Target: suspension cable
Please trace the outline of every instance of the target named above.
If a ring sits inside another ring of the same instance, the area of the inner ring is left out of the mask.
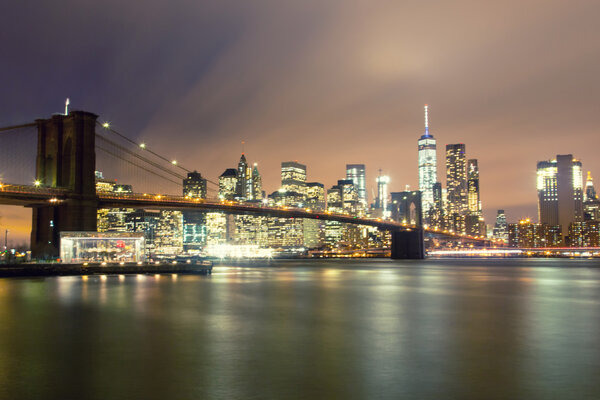
[[[143,166],[121,157],[113,152],[98,145],[96,147],[100,150],[119,159],[137,167],[141,169],[150,173],[151,174],[176,184],[180,186],[182,186],[182,182],[180,182],[173,180],[172,179],[159,174]]]
[[[101,139],[113,146],[141,160],[164,172],[165,172],[181,180],[185,179],[185,176],[179,174],[170,170],[165,167],[142,156],[130,150],[125,147],[120,145],[115,142],[100,135],[97,132],[95,136]]]

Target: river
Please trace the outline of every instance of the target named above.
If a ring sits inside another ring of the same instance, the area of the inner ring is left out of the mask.
[[[297,260],[215,265],[212,276],[146,275],[0,279],[0,399],[600,399],[600,262],[595,260],[535,259],[394,261],[375,259],[367,260]]]

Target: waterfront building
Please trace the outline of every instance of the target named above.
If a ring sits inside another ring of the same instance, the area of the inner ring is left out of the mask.
[[[268,246],[273,248],[280,249],[300,248],[304,246],[303,220],[299,218],[289,218],[269,217],[267,221],[268,239]],[[306,194],[282,188],[268,196],[268,202],[269,206],[282,207],[305,207],[304,203],[306,199]],[[297,186],[291,184],[286,188],[291,189],[297,189]]]
[[[537,163],[537,181],[539,222],[548,225],[560,225],[563,237],[567,242],[569,226],[572,222],[583,222],[583,190],[581,162],[573,158],[571,154],[566,155],[557,155],[556,159],[548,161],[541,161]]]
[[[136,210],[126,215],[125,221],[126,232],[144,232],[146,253],[147,255],[154,254],[156,245],[156,232],[158,228],[159,213],[158,211]]]
[[[353,215],[357,215],[359,201],[357,192],[352,180],[338,180],[337,185],[332,186],[327,192],[327,212]],[[325,225],[325,242],[328,247],[333,248],[345,247],[348,248],[356,246],[362,239],[366,239],[366,232],[363,227],[346,224],[335,221],[327,221]]]
[[[174,256],[183,252],[183,215],[181,211],[171,210],[160,210],[158,218],[155,236],[155,255],[164,256]]]
[[[135,211],[135,209],[129,208],[110,208],[106,209],[98,209],[97,214],[97,232],[127,232],[126,219],[129,214]],[[116,181],[112,186],[112,193],[119,194],[126,194],[133,193],[132,185],[122,184],[116,184]],[[105,188],[108,188],[108,185],[101,185]],[[96,180],[96,184],[98,185],[98,180]]]
[[[504,210],[498,210],[497,212],[496,221],[493,230],[493,237],[499,239],[506,241],[508,238],[508,229],[506,217]]]
[[[268,217],[264,216],[256,215],[239,214],[233,216],[233,224],[234,228],[233,239],[233,243],[239,245],[256,245],[262,248],[269,246],[268,235]]]
[[[187,252],[200,252],[205,245],[207,233],[206,228],[206,213],[202,211],[190,210],[183,210],[183,249]],[[206,199],[207,181],[196,171],[187,174],[187,178],[183,179],[183,196],[190,198]]]
[[[468,210],[467,181],[467,162],[465,154],[465,144],[448,144],[446,147],[446,165],[447,191],[446,212],[448,228],[459,233],[464,233],[464,217]]]
[[[310,219],[306,218],[303,221],[304,245],[308,248],[319,248],[324,245],[325,235],[325,224],[322,220],[316,219]],[[305,207],[313,211],[320,212],[326,210],[326,203],[324,186],[322,183],[314,182],[306,183],[306,196]]]
[[[230,237],[232,236],[233,226],[232,216],[221,212],[208,212],[206,215],[206,245],[219,245],[227,243]]]
[[[437,181],[437,168],[436,139],[429,133],[428,112],[428,106],[426,103],[425,108],[425,132],[418,141],[418,162],[419,184],[419,190],[422,194],[422,211],[429,221],[430,210],[434,207],[434,186]]]
[[[358,200],[363,211],[367,209],[368,200],[366,187],[366,183],[365,164],[346,164],[346,180],[351,180],[353,183],[357,193]]]
[[[533,223],[530,218],[520,220],[517,224],[508,224],[508,242],[510,247],[529,248],[535,248],[558,247],[562,246],[563,240],[560,226],[556,225],[551,225],[540,223]]]
[[[237,173],[235,169],[229,168],[222,173],[219,178],[219,191],[218,195],[220,199],[228,200],[232,200],[235,198],[238,185],[237,184]]]
[[[296,161],[281,162],[281,189],[287,192],[295,192],[304,195],[306,186],[306,165],[301,164]]]

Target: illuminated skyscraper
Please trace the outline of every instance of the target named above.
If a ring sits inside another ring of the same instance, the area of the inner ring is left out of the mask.
[[[480,196],[479,181],[479,174],[478,163],[477,159],[468,159],[468,180],[467,184],[468,190],[468,210],[469,214],[476,215],[480,216],[482,211],[481,206]]]
[[[390,181],[389,176],[383,176],[379,175],[376,179],[377,187],[377,196],[375,204],[375,208],[382,209],[384,215],[388,210],[388,185]]]
[[[356,189],[359,201],[362,206],[362,210],[366,210],[367,204],[367,192],[366,187],[365,168],[365,164],[346,164],[346,179],[352,181]]]
[[[306,166],[295,161],[291,161],[287,162],[281,162],[281,189],[287,192],[294,192],[305,195],[306,179]]]
[[[313,219],[305,218],[303,221],[304,245],[309,248],[317,248],[322,246],[324,242],[324,227],[325,223],[319,219]],[[324,211],[326,207],[324,184],[316,182],[310,182],[306,184],[306,199],[305,206],[314,211]]]
[[[206,179],[202,178],[201,174],[196,171],[187,174],[187,178],[183,179],[183,195],[188,197],[206,199],[206,187],[207,189]]]
[[[206,216],[205,212],[196,210],[185,210],[183,213],[183,247],[185,251],[199,252],[206,242]],[[183,195],[190,198],[206,199],[206,195],[207,181],[196,171],[187,174],[187,178],[183,180]]]
[[[425,132],[418,141],[418,161],[419,183],[419,189],[422,194],[422,207],[423,215],[427,218],[429,214],[429,210],[434,206],[434,199],[433,188],[437,180],[437,169],[436,142],[435,138],[429,133],[428,114],[428,106],[426,103],[425,108]]]
[[[478,163],[477,159],[468,159],[467,176],[467,186],[468,198],[467,196],[468,209],[465,221],[466,233],[470,235],[477,236],[485,235],[485,227],[483,220],[480,196],[479,175]]]
[[[252,171],[252,189],[251,200],[260,200],[263,198],[262,185],[262,179],[260,175],[258,170],[257,163],[254,163],[254,165]]]
[[[468,210],[467,181],[467,162],[465,154],[465,144],[448,144],[446,147],[446,165],[447,191],[446,208],[447,228],[456,232],[462,233],[465,229],[465,216]]]
[[[588,171],[586,182],[584,197],[584,220],[589,221],[600,221],[600,202],[598,199],[595,188],[593,184],[593,180],[590,171]]]
[[[591,171],[588,171],[587,174],[584,197],[584,201],[594,200],[598,199],[595,188],[593,183],[593,179],[591,175]]]
[[[502,239],[506,241],[508,238],[508,229],[507,222],[504,210],[498,210],[495,224],[493,230],[493,235],[495,238]]]
[[[537,180],[538,200],[539,222],[548,225],[561,225],[562,237],[567,237],[570,223],[583,221],[583,197],[582,166],[580,161],[573,159],[572,154],[557,156],[555,160],[537,162]]]
[[[244,153],[243,152],[238,163],[237,174],[236,191],[235,198],[242,201],[247,200],[252,200],[253,183],[252,178],[252,169],[248,164]]]
[[[235,169],[229,168],[224,171],[219,178],[219,195],[218,193],[220,199],[233,200],[236,195],[237,181],[237,173]]]

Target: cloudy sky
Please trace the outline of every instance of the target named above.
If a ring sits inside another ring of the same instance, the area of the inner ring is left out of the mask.
[[[443,161],[445,143],[466,143],[468,158],[479,158],[483,206],[489,223],[498,208],[507,209],[509,220],[536,213],[535,162],[562,153],[572,153],[600,179],[597,128],[600,124],[600,41],[600,2],[580,0],[431,1],[279,0],[182,0],[160,1],[19,0],[0,4],[0,126],[27,121],[61,111],[66,97],[70,97],[73,108],[92,111],[124,133],[138,139],[213,179],[238,161],[243,139],[248,160],[258,162],[267,193],[278,188],[280,161],[297,160],[308,165],[308,179],[330,186],[344,177],[346,163],[366,163],[369,182],[373,183],[379,167],[392,178],[391,191],[417,186],[417,140],[423,131],[423,103],[430,104],[430,129],[438,140],[439,178],[445,184]],[[3,223],[16,227],[21,212],[2,209]]]

